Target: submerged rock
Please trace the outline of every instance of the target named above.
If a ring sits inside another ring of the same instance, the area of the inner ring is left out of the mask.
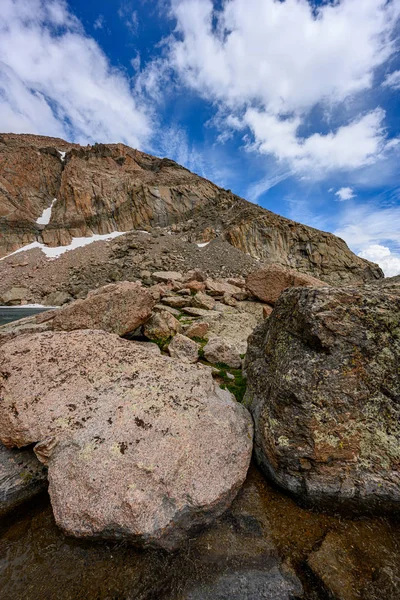
[[[248,383],[246,401],[255,420],[255,450],[258,461],[269,476],[288,491],[318,507],[343,505],[359,511],[389,511],[398,509],[400,498],[400,370],[400,287],[385,288],[378,285],[370,285],[363,288],[297,288],[284,292],[270,317],[258,327],[250,338],[246,364]]]
[[[39,462],[32,449],[9,449],[0,444],[0,518],[18,506],[46,489],[47,485],[47,475],[45,467]]]
[[[36,442],[35,450],[40,459],[48,464],[49,492],[56,521],[66,533],[77,537],[115,539],[176,549],[192,531],[209,523],[229,506],[245,478],[252,450],[252,421],[246,409],[234,401],[233,397],[215,384],[208,369],[198,365],[188,365],[156,353],[144,344],[137,344],[104,332],[87,330],[74,332],[51,332],[16,338],[0,348],[0,391],[3,401],[0,406],[0,440],[8,446],[21,446]]]
[[[156,301],[150,293],[138,283],[124,281],[107,285],[90,292],[85,300],[78,300],[57,311],[53,321],[53,328],[57,330],[70,331],[80,329],[99,329],[120,335],[128,334],[147,321],[150,317]]]

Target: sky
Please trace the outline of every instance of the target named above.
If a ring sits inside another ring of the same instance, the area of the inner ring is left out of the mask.
[[[95,0],[1,0],[0,39],[0,131],[52,135],[83,144],[99,142],[121,142],[158,156],[168,156],[184,166],[247,199],[284,216],[342,237],[356,254],[380,264],[387,277],[400,274],[400,0]]]

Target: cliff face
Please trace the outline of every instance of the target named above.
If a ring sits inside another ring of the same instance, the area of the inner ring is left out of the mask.
[[[291,221],[245,201],[169,160],[154,157],[120,144],[111,144],[82,147],[54,138],[29,135],[2,134],[0,140],[0,258],[33,241],[38,241],[53,246],[70,244],[72,238],[158,226],[165,227],[173,224],[188,223],[188,240],[193,241],[207,241],[215,237],[221,237],[237,248],[266,263],[278,263],[315,276],[333,284],[348,282],[357,283],[384,276],[378,266],[353,255],[343,241],[332,235]],[[45,209],[52,207],[50,221],[44,224],[37,223]]]

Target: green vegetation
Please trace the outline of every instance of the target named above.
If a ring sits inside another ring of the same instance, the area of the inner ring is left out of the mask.
[[[166,352],[168,348],[168,346],[172,338],[170,337],[166,337],[164,338],[152,339],[148,341],[150,341],[156,343],[159,347],[162,352]]]
[[[246,389],[246,378],[244,377],[241,369],[235,369],[228,367],[225,365],[221,369],[219,364],[217,365],[220,370],[217,378],[222,378],[222,382],[219,386],[223,389],[228,389],[235,397],[237,401],[241,403],[243,400]],[[234,379],[229,378],[228,374],[233,375]]]

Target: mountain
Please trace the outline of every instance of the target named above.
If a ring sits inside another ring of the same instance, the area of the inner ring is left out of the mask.
[[[158,227],[177,227],[185,225],[187,242],[206,242],[218,237],[262,263],[277,263],[317,277],[330,284],[359,283],[384,277],[377,265],[358,257],[350,251],[344,241],[331,234],[291,221],[247,201],[195,174],[167,158],[160,159],[121,144],[99,144],[83,147],[60,139],[26,134],[1,134],[0,139],[0,258],[5,256],[35,241],[50,246],[69,245],[72,238]]]

